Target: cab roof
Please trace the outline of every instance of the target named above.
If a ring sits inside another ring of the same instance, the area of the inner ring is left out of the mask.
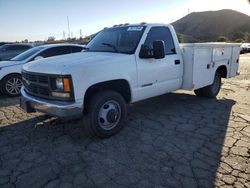
[[[115,25],[112,27],[124,27],[127,26],[125,27],[129,26],[133,27],[142,26],[171,26],[171,24],[156,23],[149,23],[141,22],[143,23],[127,24],[129,23]]]

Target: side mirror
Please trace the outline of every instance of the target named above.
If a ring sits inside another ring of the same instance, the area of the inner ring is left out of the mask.
[[[153,42],[153,46],[154,58],[157,59],[161,59],[165,58],[165,45],[164,41],[160,40],[159,41],[155,41]]]
[[[141,47],[140,54],[139,52],[139,57],[145,59],[150,58],[154,58],[154,53],[152,49],[148,46],[143,44]]]
[[[38,56],[33,59],[36,60],[43,59],[43,57],[42,56]]]
[[[158,40],[160,41],[154,41],[153,44],[153,49],[146,45],[142,45],[139,56],[141,58],[145,58],[143,59],[150,58],[161,59],[165,57],[165,45],[164,41]]]

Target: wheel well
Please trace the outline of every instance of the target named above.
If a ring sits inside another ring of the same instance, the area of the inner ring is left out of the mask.
[[[22,76],[21,75],[20,73],[12,73],[5,75],[2,79],[2,80],[9,76],[14,75]]]
[[[17,75],[21,76],[21,74],[19,73],[12,73],[5,75],[0,81],[0,88],[2,86],[3,82],[4,79],[9,76],[13,75]]]
[[[227,78],[227,67],[224,65],[223,65],[219,67],[218,66],[217,70],[221,75],[222,78]]]
[[[130,102],[131,100],[131,93],[129,84],[126,80],[120,79],[119,80],[115,80],[107,81],[95,84],[89,87],[86,92],[84,97],[84,101],[88,101],[95,93],[100,91],[103,90],[112,90],[117,92],[123,96],[126,102]],[[84,107],[86,104],[86,102],[84,102]]]

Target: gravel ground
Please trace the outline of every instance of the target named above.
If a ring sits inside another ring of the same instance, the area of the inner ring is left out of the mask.
[[[0,97],[0,187],[110,187],[246,187],[250,187],[250,54],[241,56],[240,65],[241,75],[232,79],[225,80],[220,93],[217,99],[206,99],[195,97],[192,92],[180,91],[151,99],[131,106],[126,127],[117,135],[109,139],[102,140],[97,138],[90,138],[85,135],[81,121],[70,121],[66,122],[40,114],[27,114],[21,111],[18,105],[19,98],[12,98]]]

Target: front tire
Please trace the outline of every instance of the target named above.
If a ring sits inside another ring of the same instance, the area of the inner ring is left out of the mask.
[[[119,93],[112,91],[101,91],[97,93],[92,97],[87,105],[86,113],[84,118],[82,119],[85,123],[85,129],[88,134],[92,136],[97,136],[101,138],[107,138],[117,133],[123,128],[125,119],[126,119],[127,111],[126,103],[124,99]]]
[[[21,91],[22,84],[22,80],[21,75],[17,74],[12,74],[7,76],[3,79],[2,84],[2,90],[3,94],[8,96],[11,97],[15,97],[20,95]]]

